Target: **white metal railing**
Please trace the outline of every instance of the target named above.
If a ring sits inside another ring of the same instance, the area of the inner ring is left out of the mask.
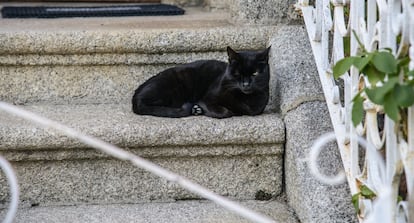
[[[7,160],[0,156],[0,166],[3,171],[4,172],[8,182],[10,189],[10,202],[9,207],[6,213],[2,222],[5,223],[12,223],[15,216],[17,212],[19,201],[19,188],[16,175],[13,169],[10,164]]]
[[[10,104],[0,101],[0,109],[8,113],[32,122],[46,129],[53,129],[86,144],[98,150],[114,157],[118,159],[131,162],[132,164],[178,185],[204,198],[208,199],[230,211],[253,222],[264,223],[276,223],[277,221],[247,208],[222,196],[218,195],[204,187],[191,181],[188,179],[161,167],[132,153],[128,152],[94,137],[83,134],[69,127],[41,116]],[[12,194],[12,200],[9,211],[3,222],[6,223],[12,222],[17,209],[18,197],[18,188],[17,181],[13,173],[9,171],[12,169],[6,160],[0,158],[0,165],[5,171],[8,177],[11,188]]]
[[[315,0],[314,6],[309,5],[309,0],[299,0],[296,6],[300,9],[303,15],[329,111],[334,130],[334,136],[324,136],[315,143],[313,157],[317,155],[324,143],[335,138],[338,144],[342,159],[346,177],[352,194],[360,193],[361,185],[367,186],[377,195],[376,199],[359,198],[360,211],[358,215],[360,222],[414,222],[414,216],[408,216],[408,197],[413,196],[414,182],[414,108],[408,108],[408,133],[406,138],[400,136],[399,132],[395,128],[395,123],[386,115],[383,128],[378,128],[378,117],[384,113],[380,106],[374,106],[366,99],[364,103],[365,117],[364,122],[355,128],[352,123],[351,116],[352,100],[362,85],[369,86],[366,80],[362,78],[358,70],[352,67],[350,72],[341,76],[343,83],[343,90],[339,87],[332,74],[332,65],[345,56],[344,37],[350,37],[350,56],[358,55],[359,46],[356,38],[359,37],[366,50],[371,51],[388,47],[396,57],[408,56],[412,59],[409,65],[410,70],[414,69],[414,0]],[[406,188],[408,195],[405,200],[399,201],[398,192],[403,169],[404,170],[407,184]],[[359,164],[360,154],[359,148],[361,144],[375,149],[366,149],[363,168]],[[327,183],[339,183],[341,175],[334,179],[321,175],[315,168],[314,172]],[[385,155],[379,156],[379,151],[386,155],[386,163],[382,160]]]

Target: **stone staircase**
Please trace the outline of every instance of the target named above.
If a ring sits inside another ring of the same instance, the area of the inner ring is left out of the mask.
[[[294,78],[302,65],[291,66],[299,61],[282,42],[294,35],[304,40],[304,30],[299,25],[285,24],[263,24],[245,25],[235,22],[226,1],[188,1],[193,5],[197,2],[203,6],[185,8],[185,16],[163,17],[88,18],[41,20],[37,19],[21,20],[0,20],[0,100],[12,103],[119,146],[193,180],[219,194],[241,201],[243,205],[263,213],[281,222],[330,222],[338,216],[318,220],[310,206],[318,201],[305,202],[308,206],[303,208],[295,203],[302,189],[298,186],[289,191],[299,190],[290,201],[285,176],[293,176],[295,171],[307,173],[305,169],[285,169],[285,146],[301,142],[292,129],[295,116],[289,112],[310,101],[320,100],[321,90],[296,91],[284,87],[292,85],[292,80],[315,84],[314,79],[298,80]],[[234,222],[248,222],[222,208],[164,180],[122,161],[118,161],[54,131],[42,129],[0,111],[0,154],[10,161],[17,172],[21,191],[21,204],[15,222]],[[235,117],[221,120],[204,117],[172,119],[136,115],[132,113],[130,102],[134,89],[148,78],[167,67],[199,59],[226,59],[225,48],[230,46],[238,50],[261,49],[272,43],[271,62],[271,96],[265,114],[253,117]],[[0,180],[0,204],[5,208],[9,198],[7,181],[3,176]],[[336,197],[349,196],[344,188],[332,190]],[[312,139],[305,139],[304,146]],[[173,3],[186,3],[178,0]]]

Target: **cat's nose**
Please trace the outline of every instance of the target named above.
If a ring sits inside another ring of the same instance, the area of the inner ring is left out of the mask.
[[[249,78],[244,78],[242,83],[243,87],[245,87],[249,86],[251,82]]]

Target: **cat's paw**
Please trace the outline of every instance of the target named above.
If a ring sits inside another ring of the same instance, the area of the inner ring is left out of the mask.
[[[201,115],[203,114],[203,110],[202,109],[199,105],[195,104],[194,104],[192,108],[192,115],[198,116],[196,115]]]

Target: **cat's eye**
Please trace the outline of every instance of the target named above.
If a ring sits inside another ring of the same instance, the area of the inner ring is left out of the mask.
[[[251,75],[256,76],[260,73],[257,71],[255,72]]]

